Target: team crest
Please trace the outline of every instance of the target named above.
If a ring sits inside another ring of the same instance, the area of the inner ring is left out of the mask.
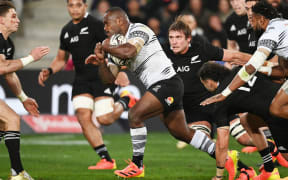
[[[165,100],[165,101],[168,105],[169,106],[174,102],[174,98],[172,97],[167,97]]]

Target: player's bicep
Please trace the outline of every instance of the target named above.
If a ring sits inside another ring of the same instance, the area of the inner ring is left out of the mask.
[[[145,42],[142,38],[138,37],[133,37],[135,38],[128,39],[128,41],[127,42],[135,47],[137,51],[138,54],[144,45],[145,43]]]

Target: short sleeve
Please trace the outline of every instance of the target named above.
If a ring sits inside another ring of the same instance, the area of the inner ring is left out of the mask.
[[[269,51],[270,52],[272,52],[277,46],[278,42],[277,42],[279,35],[279,31],[277,31],[275,27],[271,26],[269,27],[267,27],[267,29],[260,38],[258,42],[257,48],[263,48]]]
[[[145,45],[149,40],[149,37],[148,28],[144,27],[138,27],[134,29],[129,33],[128,38],[128,39],[139,38],[143,40]]]
[[[203,54],[207,57],[206,58],[202,60],[207,61],[214,60],[217,61],[222,61],[224,53],[223,49],[219,48],[215,46],[214,46],[208,42],[204,42],[202,45],[202,52],[206,52]]]
[[[68,49],[67,45],[64,40],[65,38],[69,36],[68,33],[69,32],[64,32],[64,29],[62,29],[60,36],[60,47],[59,48],[65,51],[68,51]]]

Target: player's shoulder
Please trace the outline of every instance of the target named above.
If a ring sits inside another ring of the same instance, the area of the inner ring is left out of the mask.
[[[93,16],[89,14],[87,14],[85,20],[87,20],[89,26],[92,26],[99,27],[99,25],[103,25],[103,22],[99,20]]]
[[[68,31],[72,29],[73,25],[73,23],[71,19],[70,21],[65,24],[62,28],[62,33],[64,31]]]
[[[149,27],[144,24],[140,23],[134,23],[130,24],[129,32],[130,30],[130,32],[135,31],[140,31],[138,30],[143,31],[148,31],[151,29]]]
[[[225,24],[235,23],[235,19],[238,19],[238,15],[234,12],[230,14],[227,18],[225,22]]]

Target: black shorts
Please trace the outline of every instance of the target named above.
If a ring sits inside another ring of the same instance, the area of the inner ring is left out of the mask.
[[[187,123],[190,123],[202,121],[207,121],[211,123],[213,122],[213,110],[211,106],[204,106],[192,107],[188,104],[185,104],[184,106],[184,110],[186,118]]]
[[[164,108],[164,115],[168,114],[170,112],[177,110],[183,109],[183,104],[182,100],[184,92],[184,87],[183,82],[179,75],[176,75],[171,78],[166,80],[163,80],[156,83],[149,87],[148,91],[151,93],[160,101]]]
[[[272,135],[273,139],[274,139],[276,144],[279,151],[279,152],[284,153],[288,153],[288,119],[285,119],[273,117],[274,118],[268,118],[270,119],[265,122],[267,123]]]
[[[94,98],[102,96],[113,96],[113,92],[115,88],[115,86],[111,86],[103,84],[100,80],[87,81],[81,80],[76,80],[73,82],[72,97],[73,97],[77,95],[86,93],[91,94]]]

